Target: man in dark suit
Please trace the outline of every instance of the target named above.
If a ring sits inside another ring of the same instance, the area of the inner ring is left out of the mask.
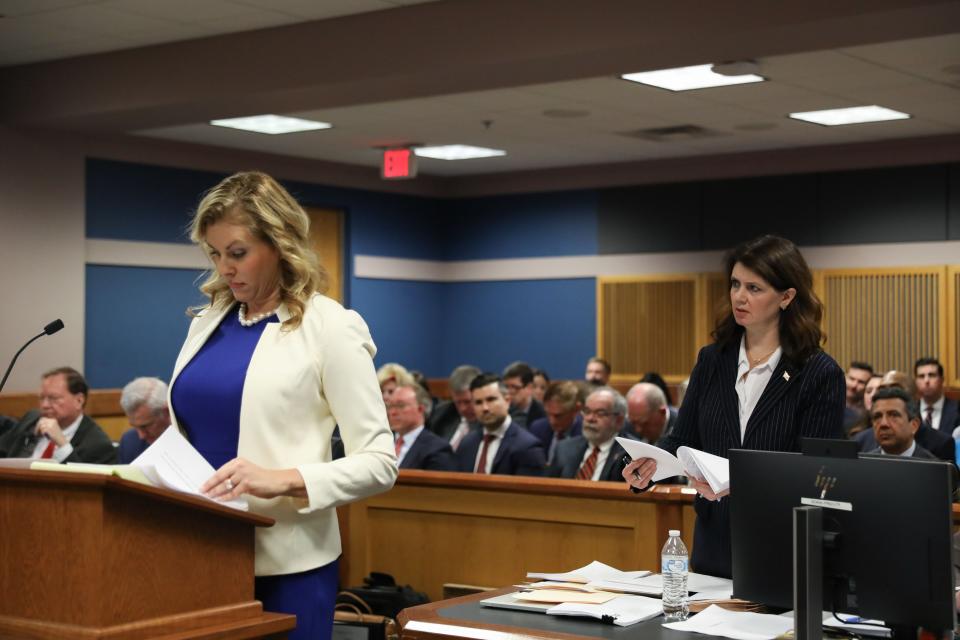
[[[395,446],[399,469],[416,469],[440,471],[457,471],[457,466],[449,443],[424,427],[425,413],[431,402],[429,394],[419,385],[400,384],[395,389],[387,405],[389,425],[395,436]]]
[[[588,360],[584,376],[585,381],[595,386],[603,386],[608,384],[612,372],[612,368],[609,362],[599,357],[595,356]]]
[[[544,450],[539,440],[527,431],[512,422],[505,390],[499,377],[488,373],[477,377],[470,383],[476,415],[484,429],[468,434],[455,453],[459,469],[465,472],[536,476],[543,475],[545,464]]]
[[[627,402],[620,393],[609,387],[600,387],[588,396],[582,411],[583,417],[582,435],[561,441],[558,446],[553,462],[549,465],[547,475],[556,477],[603,481],[623,481],[622,472],[624,465],[622,459],[626,451],[616,442],[615,437],[623,427],[627,406]]]
[[[670,434],[677,419],[677,414],[675,410],[669,407],[666,396],[658,386],[651,383],[640,382],[631,387],[626,396],[628,422],[624,423],[623,435],[628,435],[649,444],[656,444],[661,438]]]
[[[537,420],[546,417],[543,405],[533,397],[533,369],[527,364],[523,362],[515,362],[507,367],[503,373],[503,383],[506,389],[508,402],[510,407],[509,411],[513,422],[520,427],[527,427]]]
[[[540,440],[547,454],[548,465],[552,461],[559,443],[564,440],[581,434],[582,424],[580,393],[579,387],[575,383],[568,381],[550,383],[544,395],[544,406],[547,417],[536,420],[528,426],[528,430]]]
[[[916,401],[912,399],[906,391],[896,387],[880,388],[874,397],[871,410],[872,428],[879,446],[868,453],[875,454],[933,460],[940,460],[915,441],[915,435],[921,426],[920,413]],[[957,488],[960,484],[960,473],[955,464],[951,464],[954,487],[954,499],[957,500]]]
[[[915,439],[918,444],[939,459],[956,463],[956,446],[952,435],[931,427],[922,421],[915,435]],[[916,391],[913,377],[903,372],[891,370],[884,375],[877,393],[882,389],[891,387],[903,389],[909,398],[913,399]],[[861,452],[869,452],[875,450],[878,445],[875,434],[873,429],[867,429],[856,434],[853,438],[857,443]]]
[[[429,430],[450,443],[451,448],[455,451],[466,435],[472,431],[481,429],[476,419],[469,385],[474,378],[482,372],[472,365],[462,365],[455,368],[448,379],[448,389],[451,396],[451,400],[439,403],[431,414],[427,425]]]
[[[167,385],[164,381],[154,377],[139,377],[127,384],[121,392],[120,404],[132,428],[122,434],[118,449],[118,457],[120,464],[129,464],[152,444],[171,424],[167,398]]]
[[[926,357],[918,360],[915,364],[915,381],[920,399],[920,416],[922,421],[930,427],[952,436],[954,430],[958,425],[960,418],[958,411],[958,402],[944,397],[944,377],[942,364],[936,358]]]
[[[844,433],[849,432],[852,426],[863,417],[865,412],[864,401],[864,393],[866,386],[874,374],[872,366],[864,362],[853,361],[845,373],[846,397],[843,422]]]
[[[116,463],[116,453],[111,440],[93,420],[82,413],[89,392],[88,385],[80,373],[70,367],[61,367],[44,373],[41,383],[39,411],[28,412],[21,420],[0,439],[0,457],[48,459],[52,462]]]

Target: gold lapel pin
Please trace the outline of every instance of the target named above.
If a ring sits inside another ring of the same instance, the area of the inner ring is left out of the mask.
[[[785,381],[789,381],[790,377],[789,373],[785,371],[783,373],[783,377]]]

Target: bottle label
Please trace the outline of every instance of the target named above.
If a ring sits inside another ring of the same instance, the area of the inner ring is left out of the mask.
[[[686,573],[688,570],[688,563],[686,558],[680,557],[664,557],[662,560],[661,573],[665,574],[670,573]]]

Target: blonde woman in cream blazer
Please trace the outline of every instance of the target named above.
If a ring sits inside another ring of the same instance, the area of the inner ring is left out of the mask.
[[[233,175],[209,192],[200,204],[194,222],[193,239],[209,253],[215,269],[201,289],[212,301],[196,315],[177,359],[170,386],[171,420],[219,470],[202,488],[211,498],[228,499],[244,495],[252,511],[276,519],[274,527],[256,529],[255,550],[256,593],[266,609],[297,614],[299,623],[290,638],[323,638],[331,635],[340,542],[335,507],[391,488],[397,475],[393,441],[373,363],[376,348],[362,317],[321,294],[314,259],[308,247],[307,217],[288,193],[268,175],[251,172]],[[338,424],[347,455],[331,461],[331,435]]]

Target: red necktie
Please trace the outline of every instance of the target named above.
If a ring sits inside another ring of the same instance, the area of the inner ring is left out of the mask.
[[[576,479],[588,480],[592,479],[600,450],[598,446],[594,446],[591,453],[584,463],[580,467],[576,476]]]
[[[487,466],[487,453],[489,444],[494,440],[496,436],[492,434],[485,434],[483,437],[483,443],[479,460],[475,472],[485,474]]]
[[[48,445],[41,455],[41,459],[49,459],[53,457],[54,449],[55,451],[56,445],[54,441],[50,441]]]
[[[403,436],[399,436],[396,441],[395,446],[395,452],[398,458],[400,454],[402,449],[403,443]]]

